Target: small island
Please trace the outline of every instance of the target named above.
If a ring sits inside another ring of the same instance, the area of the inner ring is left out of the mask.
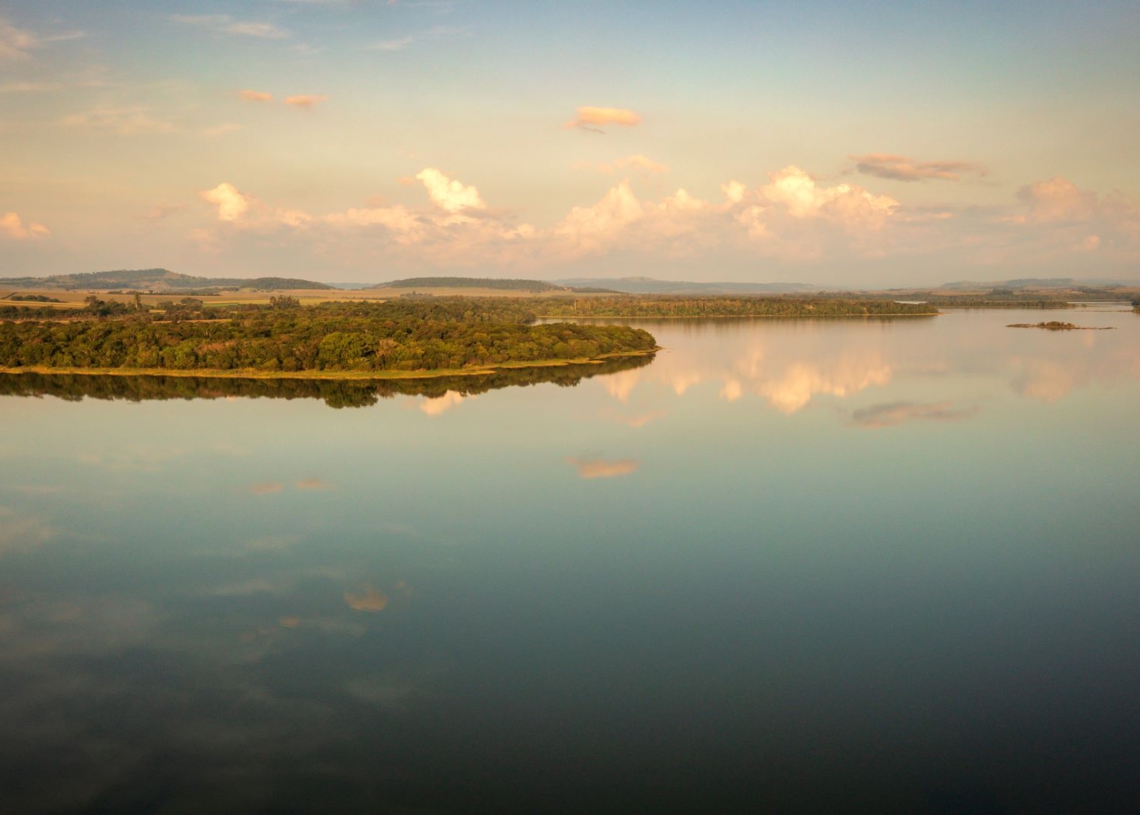
[[[1112,330],[1113,327],[1090,327],[1078,326],[1072,323],[1056,321],[1049,321],[1032,324],[1026,323],[1014,324],[1010,324],[1006,327],[1017,328],[1034,328],[1052,331],[1087,330]]]

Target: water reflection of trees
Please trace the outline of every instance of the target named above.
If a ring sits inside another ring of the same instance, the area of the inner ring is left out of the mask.
[[[49,396],[77,402],[85,398],[132,401],[187,399],[251,398],[320,399],[333,408],[372,406],[382,399],[403,395],[438,398],[452,392],[466,396],[514,386],[528,386],[549,383],[564,387],[574,387],[584,379],[636,369],[649,364],[654,356],[611,358],[601,362],[550,367],[509,369],[487,374],[392,380],[255,379],[149,375],[134,376],[23,373],[17,374],[0,374],[0,396]]]

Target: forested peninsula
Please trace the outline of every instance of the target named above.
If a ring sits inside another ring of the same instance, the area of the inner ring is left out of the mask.
[[[397,299],[381,303],[347,302],[302,306],[293,297],[275,297],[268,306],[209,307],[190,297],[155,308],[100,300],[92,295],[84,308],[63,313],[45,308],[7,307],[0,312],[0,369],[7,372],[140,373],[322,378],[388,378],[483,373],[497,369],[556,365],[653,354],[658,348],[652,335],[640,329],[610,325],[536,324],[530,301],[461,298]]]

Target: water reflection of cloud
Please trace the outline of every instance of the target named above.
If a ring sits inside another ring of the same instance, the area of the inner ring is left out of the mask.
[[[950,401],[935,403],[894,402],[875,405],[855,410],[852,414],[852,424],[868,428],[879,428],[898,425],[914,421],[955,421],[970,418],[978,413],[978,407],[967,408],[957,407]]]
[[[640,465],[640,461],[635,459],[620,459],[616,460],[594,459],[584,459],[571,457],[565,461],[577,468],[579,478],[584,479],[612,478],[630,474],[637,470]]]
[[[433,417],[440,415],[465,401],[469,398],[458,392],[449,390],[442,397],[426,398],[419,404],[419,409],[428,416]]]
[[[390,602],[390,597],[370,585],[366,585],[356,592],[344,591],[344,599],[347,605],[354,610],[364,612],[378,612],[384,610]]]
[[[245,490],[250,494],[256,496],[262,496],[280,493],[283,489],[284,485],[279,482],[259,482],[248,486]]]
[[[817,395],[829,395],[843,398],[859,392],[869,387],[886,385],[891,379],[892,368],[875,358],[864,359],[847,357],[825,366],[817,366],[800,363],[790,366],[779,378],[757,382],[755,391],[766,398],[773,407],[785,414],[792,414],[802,409]]]
[[[55,530],[39,517],[7,507],[0,506],[0,555],[12,552],[28,551],[52,539],[56,534]]]

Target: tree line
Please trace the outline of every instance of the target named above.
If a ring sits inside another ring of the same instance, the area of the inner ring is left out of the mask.
[[[898,315],[917,316],[937,314],[937,310],[928,304],[899,303],[889,299],[858,299],[827,297],[796,297],[633,295],[632,296],[576,298],[544,298],[528,301],[545,317],[639,318],[684,317],[689,318],[712,317],[816,317],[893,316]]]

